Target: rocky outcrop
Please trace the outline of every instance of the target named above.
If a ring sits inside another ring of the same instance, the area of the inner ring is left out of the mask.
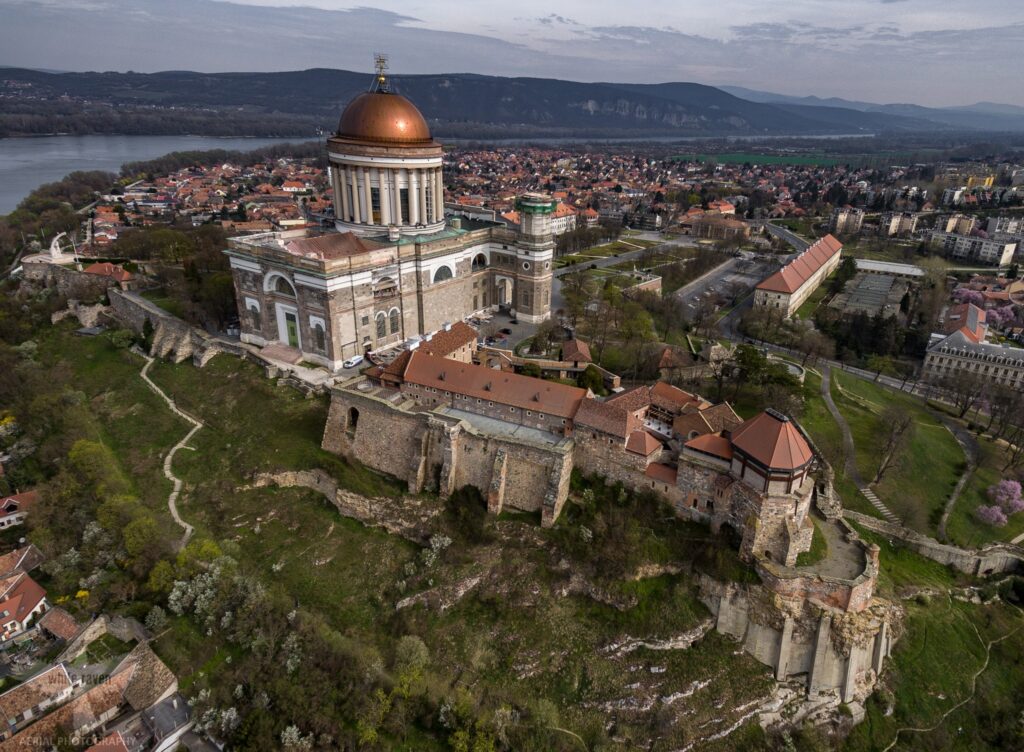
[[[743,585],[719,582],[705,576],[699,576],[700,599],[714,613],[716,630],[741,642],[745,651],[761,662],[772,667],[778,681],[798,680],[805,682],[809,699],[833,698],[837,703],[860,703],[872,692],[892,645],[902,632],[903,610],[898,604],[875,597],[862,610],[848,611],[823,605],[807,599],[783,597],[760,585]]]
[[[342,515],[356,520],[370,527],[379,527],[421,545],[429,533],[431,520],[441,512],[441,507],[421,497],[407,496],[397,499],[382,497],[368,498],[340,488],[332,477],[322,470],[315,469],[306,471],[290,471],[275,473],[262,473],[256,476],[251,484],[240,489],[257,488],[275,485],[282,487],[303,487],[320,493],[331,502]]]
[[[100,303],[90,305],[84,304],[77,300],[70,299],[66,309],[54,313],[51,317],[51,323],[53,324],[70,317],[76,318],[83,327],[89,328],[97,326],[110,314],[110,307]]]

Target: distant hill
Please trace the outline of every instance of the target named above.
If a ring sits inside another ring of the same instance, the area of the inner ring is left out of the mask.
[[[828,103],[750,101],[714,87],[693,83],[627,84],[574,82],[555,79],[498,77],[467,74],[401,76],[395,80],[396,89],[413,100],[432,123],[436,134],[449,137],[542,136],[703,136],[843,134],[948,130],[953,127],[970,128],[974,113],[937,120],[926,107],[902,111],[855,110]],[[150,74],[109,72],[56,73],[8,67],[0,80],[5,96],[0,102],[0,134],[44,132],[56,122],[59,130],[80,132],[185,132],[232,135],[306,135],[317,129],[332,130],[346,102],[368,87],[368,74],[331,69],[262,73],[207,73],[171,71]]]
[[[819,108],[836,108],[920,120],[957,129],[988,131],[1024,131],[1024,107],[987,102],[979,102],[972,105],[940,108],[933,108],[912,104],[880,104],[834,98],[821,98],[814,96],[797,97],[732,86],[722,86],[722,90],[746,100],[763,104],[812,107]]]

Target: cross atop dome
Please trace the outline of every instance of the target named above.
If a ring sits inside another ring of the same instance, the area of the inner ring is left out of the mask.
[[[390,85],[386,73],[388,66],[388,56],[383,53],[375,53],[375,69],[376,71],[374,81],[369,91],[373,92],[390,93]]]

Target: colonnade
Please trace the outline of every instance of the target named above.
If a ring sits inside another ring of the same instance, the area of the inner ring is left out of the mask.
[[[416,167],[373,167],[345,164],[331,163],[336,217],[340,222],[385,227],[391,226],[410,227],[430,225],[442,222],[444,217],[442,168],[438,166]],[[373,198],[373,190],[378,191],[376,217]],[[402,200],[402,191],[406,191],[406,201]]]

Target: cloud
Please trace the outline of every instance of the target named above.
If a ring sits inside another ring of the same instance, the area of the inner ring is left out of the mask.
[[[1007,67],[990,62],[1018,60],[1020,40],[1024,35],[1024,11],[1004,11],[990,0],[976,0],[970,20],[992,19],[984,28],[971,28],[926,0],[844,0],[843,4],[812,0],[791,0],[791,21],[780,11],[766,12],[762,0],[735,0],[729,9],[701,6],[702,19],[719,19],[715,33],[693,22],[680,29],[676,11],[661,14],[659,27],[607,21],[630,14],[599,3],[564,2],[554,14],[533,0],[520,0],[523,17],[510,24],[498,24],[492,13],[483,23],[466,22],[465,14],[485,14],[484,3],[460,9],[458,14],[432,0],[405,3],[394,10],[361,6],[335,10],[199,0],[117,0],[4,0],[4,24],[0,26],[0,63],[75,70],[289,70],[322,66],[370,71],[374,51],[389,51],[395,73],[475,72],[483,74],[632,82],[691,81],[712,84],[734,84],[792,94],[839,95],[872,101],[966,102],[982,98],[1001,102],[1021,96],[1007,85]],[[458,21],[469,32],[440,28]],[[881,5],[900,5],[908,10],[882,11]],[[744,23],[728,23],[733,18],[751,19]]]

